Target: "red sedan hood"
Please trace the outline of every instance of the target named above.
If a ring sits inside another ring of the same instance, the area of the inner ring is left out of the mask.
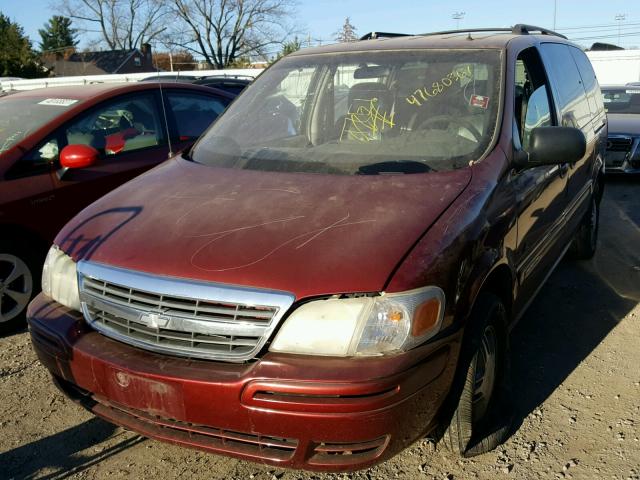
[[[83,259],[154,274],[289,291],[298,298],[315,295],[382,290],[398,263],[418,239],[465,188],[471,177],[471,169],[426,174],[358,176],[295,174],[216,168],[175,158],[129,182],[85,209],[59,233],[56,243],[77,261]]]

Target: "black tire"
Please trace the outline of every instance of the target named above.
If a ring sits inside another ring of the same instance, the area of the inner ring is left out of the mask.
[[[438,442],[454,454],[464,457],[470,457],[490,451],[505,441],[510,431],[513,418],[509,387],[509,357],[506,308],[496,295],[489,293],[481,293],[476,301],[462,348],[456,378],[447,402],[449,408],[444,410],[442,433]],[[488,348],[493,350],[494,360],[489,362],[487,352]]]
[[[26,323],[26,312],[28,304],[35,295],[40,291],[41,271],[44,256],[28,242],[20,242],[5,240],[0,243],[0,335],[8,334],[25,327]]]
[[[594,192],[591,199],[591,205],[580,225],[575,235],[570,248],[570,257],[577,260],[587,260],[592,259],[596,252],[599,227],[599,205],[597,192]]]

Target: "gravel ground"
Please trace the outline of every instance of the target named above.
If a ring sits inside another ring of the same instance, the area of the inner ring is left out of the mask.
[[[382,479],[405,478],[445,479],[514,479],[559,478],[640,480],[640,302],[640,182],[614,181],[608,183],[602,210],[599,252],[593,262],[562,262],[512,334],[514,398],[517,414],[514,432],[504,446],[488,454],[468,460],[453,459],[424,440],[384,464],[354,474],[324,475],[276,469],[182,448],[146,439],[93,417],[63,397],[51,384],[47,372],[36,360],[26,331],[0,339],[0,478],[102,478],[261,479]]]

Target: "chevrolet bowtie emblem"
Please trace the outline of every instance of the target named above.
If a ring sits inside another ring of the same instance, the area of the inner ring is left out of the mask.
[[[163,328],[167,326],[171,319],[171,317],[169,316],[156,313],[142,313],[139,318],[140,323],[144,324],[151,328]]]

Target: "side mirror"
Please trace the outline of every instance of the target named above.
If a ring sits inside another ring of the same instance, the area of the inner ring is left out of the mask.
[[[93,165],[98,161],[99,153],[94,147],[82,144],[77,144],[75,145],[69,145],[63,148],[60,154],[60,164],[65,169],[72,169],[85,168]]]
[[[586,150],[586,138],[581,130],[573,127],[539,127],[532,130],[531,133],[528,150],[519,152],[516,158],[516,163],[519,168],[530,168],[543,165],[551,165],[567,163],[574,163],[584,157]]]

